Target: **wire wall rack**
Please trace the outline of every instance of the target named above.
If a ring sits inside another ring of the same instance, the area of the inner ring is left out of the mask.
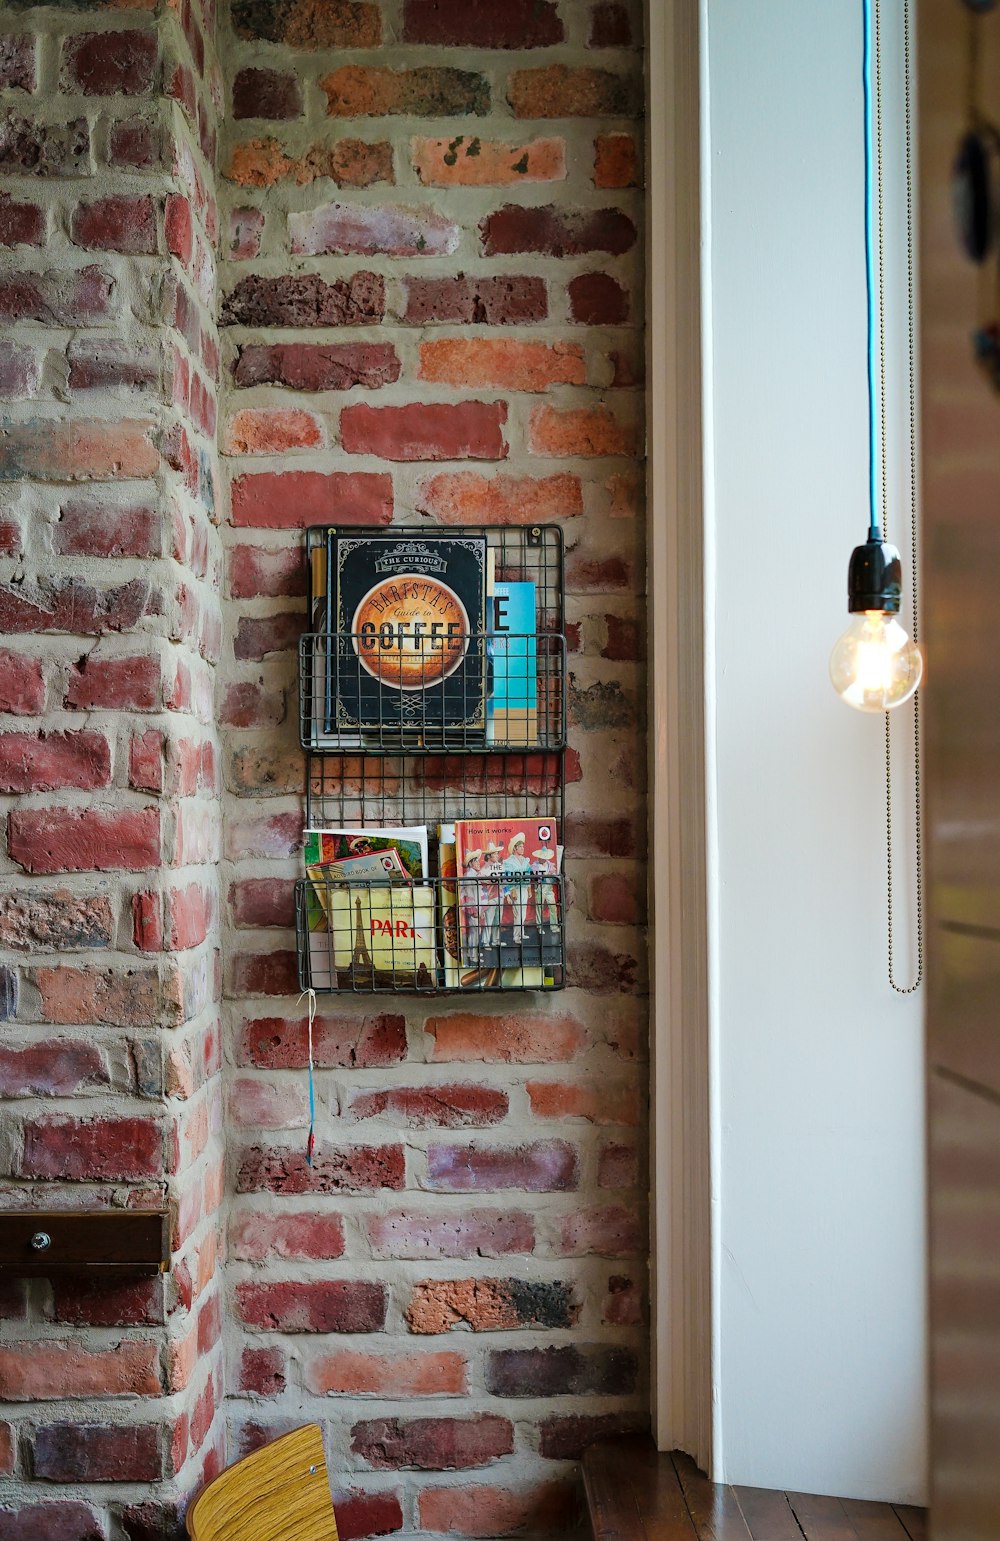
[[[419,525],[378,530],[324,525],[307,530],[306,553],[312,629],[301,637],[299,656],[299,733],[306,760],[306,831],[341,831],[350,854],[365,850],[364,830],[427,829],[426,863],[405,881],[389,876],[344,879],[314,867],[295,886],[298,970],[301,986],[322,993],[416,993],[555,990],[565,986],[565,885],[562,872],[567,721],[565,601],[562,531],[556,526],[438,528]],[[413,543],[415,552],[454,541],[487,553],[490,596],[521,594],[520,627],[499,631],[499,609],[483,615],[449,656],[450,639],[443,625],[415,636],[412,620],[404,645],[394,653],[378,618],[359,604],[347,629],[337,630],[333,605],[324,613],[331,550],[353,541],[372,547],[374,538]],[[499,835],[491,871],[458,873],[450,849],[437,838],[457,821],[473,821]],[[519,820],[528,842],[515,847],[514,871],[504,869],[503,836],[519,840]]]

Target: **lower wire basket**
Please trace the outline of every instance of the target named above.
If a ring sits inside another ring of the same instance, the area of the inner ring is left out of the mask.
[[[378,879],[346,883],[308,878],[296,882],[295,900],[299,987],[322,993],[400,993],[452,991],[542,991],[562,989],[565,981],[565,935],[562,878],[558,874],[524,872],[511,876],[426,878],[405,882]]]

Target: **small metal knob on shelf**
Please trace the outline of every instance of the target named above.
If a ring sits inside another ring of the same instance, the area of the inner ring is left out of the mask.
[[[30,1245],[33,1250],[39,1251],[43,1251],[49,1248],[51,1244],[51,1238],[49,1234],[43,1231],[38,1231],[31,1236]]]

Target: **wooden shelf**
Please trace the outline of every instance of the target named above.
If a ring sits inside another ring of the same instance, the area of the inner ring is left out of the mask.
[[[169,1229],[167,1211],[47,1211],[0,1212],[0,1273],[25,1277],[47,1277],[56,1273],[154,1275],[169,1268]]]

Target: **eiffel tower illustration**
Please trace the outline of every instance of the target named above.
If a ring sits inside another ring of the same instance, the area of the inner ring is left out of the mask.
[[[354,945],[350,967],[351,978],[354,983],[371,984],[374,979],[374,963],[367,948],[362,917],[362,904],[360,896],[355,898],[356,917]]]

